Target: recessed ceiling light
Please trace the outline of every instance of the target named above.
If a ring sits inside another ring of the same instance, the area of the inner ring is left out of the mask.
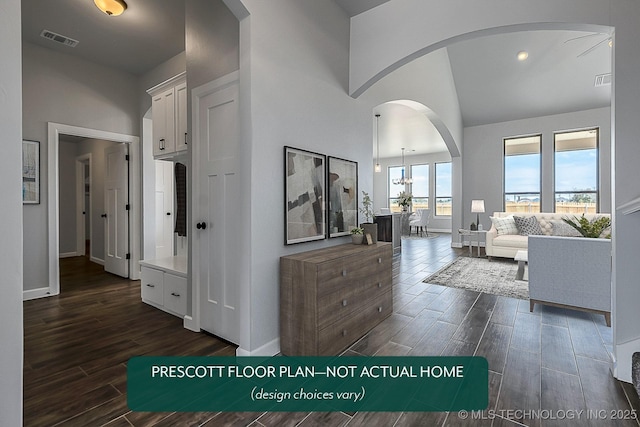
[[[529,55],[528,52],[524,51],[521,51],[517,53],[517,58],[519,61],[523,61],[527,59]]]
[[[94,0],[95,5],[104,13],[110,16],[117,16],[122,14],[127,8],[127,4],[122,0]]]

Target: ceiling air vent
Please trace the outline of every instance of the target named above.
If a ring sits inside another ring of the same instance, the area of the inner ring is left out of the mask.
[[[605,73],[607,74],[596,75],[595,78],[594,86],[596,87],[607,86],[611,85],[612,78],[612,74],[610,73]]]
[[[48,30],[43,30],[40,35],[40,36],[51,40],[65,45],[70,47],[74,47],[80,42],[70,38],[56,33]]]

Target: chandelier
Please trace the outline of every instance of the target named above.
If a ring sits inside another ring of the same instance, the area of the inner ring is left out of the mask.
[[[405,148],[402,148],[402,161],[401,178],[394,178],[391,182],[395,185],[407,185],[412,183],[413,182],[411,178],[409,177],[405,177],[405,169],[404,156],[404,152]]]

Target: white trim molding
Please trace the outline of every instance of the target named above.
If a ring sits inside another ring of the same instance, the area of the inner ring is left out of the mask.
[[[280,351],[280,340],[281,339],[277,338],[252,351],[246,350],[240,347],[237,348],[236,352],[236,356],[265,356],[269,357],[278,354]]]
[[[27,290],[23,291],[23,301],[25,301],[47,297],[51,296],[50,289],[49,287],[43,287],[45,288],[40,288]]]
[[[632,357],[635,352],[640,352],[640,338],[621,344],[615,345],[615,355],[613,363],[613,373],[614,377],[621,381],[632,383]]]
[[[627,215],[640,211],[640,197],[638,197],[618,207],[618,210],[622,212],[625,215]]]
[[[75,257],[80,256],[77,252],[68,252],[64,253],[60,253],[59,256],[60,259],[65,258]]]

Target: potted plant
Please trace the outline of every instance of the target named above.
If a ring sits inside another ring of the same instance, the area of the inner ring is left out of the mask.
[[[377,243],[377,225],[373,221],[375,218],[372,206],[373,202],[367,192],[363,191],[362,208],[358,209],[365,217],[366,222],[360,224],[360,228],[364,229],[364,234],[367,235],[367,234],[371,235],[372,243]]]
[[[358,245],[362,244],[364,235],[364,229],[362,228],[356,227],[351,229],[350,234],[351,232],[352,243]]]
[[[569,218],[562,218],[563,221],[578,231],[583,237],[594,238],[611,238],[611,233],[608,231],[611,226],[611,221],[609,217],[602,216],[593,218],[592,220],[588,220],[583,213],[580,219],[574,216],[573,219]]]
[[[407,193],[403,191],[398,194],[398,198],[397,203],[402,209],[403,212],[406,212],[412,200],[412,195],[411,193]]]

